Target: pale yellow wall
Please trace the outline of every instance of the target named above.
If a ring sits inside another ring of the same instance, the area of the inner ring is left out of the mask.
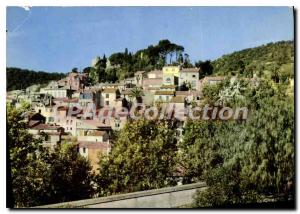
[[[166,66],[164,67],[163,68],[163,73],[164,77],[166,75],[172,75],[178,77],[179,77],[179,73],[180,67],[178,66]]]

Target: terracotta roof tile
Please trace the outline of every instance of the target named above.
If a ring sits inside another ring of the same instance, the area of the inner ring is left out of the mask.
[[[87,141],[78,141],[78,146],[81,148],[86,147],[84,148],[94,149],[98,149],[106,151],[107,150],[111,148],[110,144],[105,142],[88,141]]]
[[[87,124],[90,125],[97,127],[112,127],[110,125],[102,123],[100,120],[81,120],[82,122]]]
[[[35,126],[30,129],[41,130],[57,130],[62,127],[53,125],[46,124],[39,124]]]
[[[116,88],[105,88],[103,91],[103,93],[116,93],[118,89]]]
[[[155,95],[174,95],[174,91],[157,91],[156,90]]]
[[[146,78],[145,80],[144,78],[143,85],[147,86],[150,85],[158,85],[162,84],[163,80],[163,78]]]
[[[184,68],[180,70],[180,72],[193,73],[198,73],[199,72],[199,68]]]
[[[166,89],[174,89],[177,87],[174,85],[163,85],[159,88]]]

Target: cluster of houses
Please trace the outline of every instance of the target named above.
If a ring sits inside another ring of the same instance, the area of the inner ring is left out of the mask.
[[[35,85],[23,90],[7,92],[7,102],[18,107],[25,101],[30,104],[31,110],[26,113],[25,118],[27,122],[29,132],[36,137],[41,137],[43,140],[43,146],[52,148],[62,142],[73,142],[77,144],[79,153],[90,160],[94,170],[97,170],[97,165],[99,153],[106,154],[110,152],[112,144],[110,137],[112,132],[120,130],[129,119],[126,113],[113,114],[109,117],[100,119],[96,114],[106,107],[117,109],[120,108],[128,108],[135,103],[142,103],[147,106],[151,106],[160,103],[168,103],[183,107],[192,103],[199,103],[202,95],[201,92],[204,84],[214,84],[223,80],[224,77],[207,77],[199,79],[199,68],[182,68],[179,66],[166,66],[161,70],[154,70],[149,72],[141,71],[137,71],[134,76],[117,83],[101,83],[91,86],[88,85],[88,73],[71,72],[65,78],[58,81],[52,81],[45,87]],[[84,112],[91,104],[95,107],[96,113],[83,117]],[[140,97],[131,96],[131,92],[135,87],[142,91]]]

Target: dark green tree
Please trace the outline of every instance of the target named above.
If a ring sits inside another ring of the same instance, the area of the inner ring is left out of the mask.
[[[99,187],[98,191],[99,195],[103,195],[130,192],[159,188],[175,184],[173,176],[175,171],[175,166],[176,142],[174,136],[174,131],[170,128],[170,124],[166,122],[159,122],[151,120],[140,119],[126,124],[124,128],[121,130],[109,156],[100,158],[99,169],[99,174],[97,183]]]

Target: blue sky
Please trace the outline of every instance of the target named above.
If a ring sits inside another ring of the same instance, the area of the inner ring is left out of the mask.
[[[293,28],[293,10],[289,7],[34,7],[28,10],[18,7],[7,7],[7,66],[11,66],[51,72],[67,72],[74,67],[82,68],[90,66],[92,58],[98,55],[102,56],[104,53],[108,56],[113,53],[123,51],[126,47],[133,52],[146,47],[151,44],[157,44],[160,39],[168,39],[172,42],[184,46],[192,62],[199,60],[215,59],[223,55],[234,51],[256,46],[270,42],[282,40],[293,40],[294,33]]]

